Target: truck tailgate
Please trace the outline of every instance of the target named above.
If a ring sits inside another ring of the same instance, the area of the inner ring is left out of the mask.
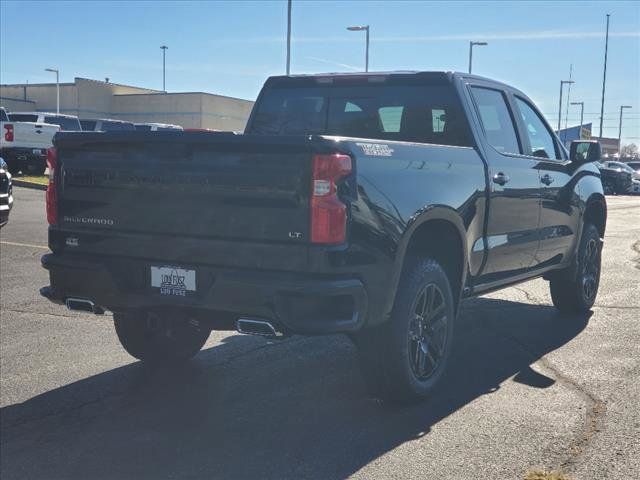
[[[305,243],[308,237],[311,149],[304,137],[273,137],[181,132],[109,132],[105,133],[63,134],[56,137],[60,178],[58,195],[59,229],[80,232],[94,232],[102,238],[125,236],[133,238],[147,237],[157,244],[163,239],[175,245],[179,239],[210,241],[212,246],[222,240],[237,243],[253,243],[272,244],[276,247]]]
[[[58,125],[36,123],[32,122],[6,122],[14,125],[14,140],[13,144],[7,144],[7,146],[14,146],[23,148],[46,149],[52,146],[52,138],[60,129]]]

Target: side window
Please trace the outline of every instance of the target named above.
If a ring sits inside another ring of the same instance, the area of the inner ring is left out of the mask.
[[[391,132],[395,133],[400,132],[401,120],[404,108],[403,106],[386,106],[378,108],[378,112],[382,126],[383,132]]]
[[[529,104],[520,98],[516,96],[516,102],[526,130],[531,149],[527,154],[541,158],[551,158],[556,159],[560,158],[558,154],[552,134],[538,114]]]
[[[488,143],[501,153],[521,153],[519,146],[515,128],[504,97],[501,91],[486,88],[476,87],[472,87],[471,89],[477,105]]]
[[[432,129],[434,133],[443,133],[445,130],[446,114],[444,109],[440,109],[432,108],[431,113],[432,111]]]

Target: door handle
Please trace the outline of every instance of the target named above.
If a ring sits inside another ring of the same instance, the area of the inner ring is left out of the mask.
[[[549,174],[545,174],[545,175],[541,177],[541,182],[547,186],[553,183],[554,179]]]
[[[509,176],[501,172],[500,172],[493,176],[493,182],[499,185],[504,185],[510,180]]]

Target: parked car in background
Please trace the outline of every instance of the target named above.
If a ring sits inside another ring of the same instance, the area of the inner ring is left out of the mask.
[[[617,194],[625,194],[633,187],[633,174],[619,168],[614,168],[608,167],[604,162],[595,162],[600,172],[604,193],[608,195]],[[607,162],[610,163],[618,163],[616,162]]]
[[[13,121],[44,123],[58,125],[61,131],[81,131],[82,129],[78,117],[73,115],[39,112],[11,112],[8,117]]]
[[[13,206],[12,185],[12,177],[9,171],[6,163],[3,158],[0,157],[0,227],[4,226],[8,221],[10,212]]]
[[[631,166],[624,162],[614,161],[605,161],[604,164],[607,168],[613,169],[619,171],[625,171],[631,174],[634,179],[640,179],[640,175]]]
[[[633,169],[636,173],[640,175],[640,161],[631,161],[626,163],[626,165],[627,165]]]
[[[81,119],[80,121],[83,131],[135,131],[134,123],[125,121],[112,119]]]
[[[135,123],[135,129],[139,131],[163,131],[180,130],[184,128],[178,125],[158,123]]]
[[[38,175],[43,174],[46,168],[46,150],[51,147],[53,137],[61,128],[57,125],[26,121],[10,120],[12,114],[7,114],[6,110],[0,107],[0,155],[6,162],[8,171],[14,174],[20,172]]]
[[[607,210],[595,161],[601,157],[598,142],[573,142],[569,154],[532,101],[516,88],[478,76],[447,72],[396,72],[271,77],[255,103],[244,134],[185,132],[181,136],[165,132],[62,133],[56,136],[49,160],[52,173],[46,197],[50,253],[41,258],[51,281],[40,294],[71,309],[101,313],[110,309],[119,341],[132,356],[148,362],[180,362],[198,353],[213,329],[275,337],[293,334],[348,334],[358,348],[362,370],[373,393],[387,399],[405,401],[425,398],[440,385],[456,339],[456,317],[462,300],[543,276],[549,282],[552,304],[579,322],[595,302],[600,276],[601,240],[605,233]]]

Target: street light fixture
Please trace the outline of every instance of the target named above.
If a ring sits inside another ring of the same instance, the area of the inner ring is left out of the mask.
[[[57,69],[50,68],[46,68],[45,71],[55,73],[56,75],[56,114],[60,114],[60,101],[59,80],[59,70]]]
[[[622,123],[623,109],[630,109],[633,107],[626,105],[621,105],[620,108],[619,126],[618,145],[618,157],[620,157],[621,149],[621,141]]]
[[[163,92],[166,93],[166,82],[165,84],[166,77],[165,72],[166,74],[166,50],[169,48],[165,45],[163,45],[159,47],[162,49],[163,53]]]
[[[352,31],[366,31],[366,41],[365,62],[365,72],[368,72],[369,62],[369,40],[370,28],[368,24],[363,26],[351,26],[347,27],[347,30]]]
[[[469,67],[468,69],[469,73],[472,73],[472,65],[473,47],[476,46],[486,46],[489,44],[486,42],[482,42],[470,41],[469,44]]]
[[[559,136],[559,134],[561,127],[561,122],[562,104],[563,88],[565,84],[574,84],[575,82],[571,80],[561,80],[560,83],[560,91],[559,106],[558,121],[558,125],[557,132]]]
[[[569,104],[574,105],[580,105],[581,109],[580,118],[580,123],[579,138],[581,141],[582,137],[583,118],[584,112],[584,102],[572,102]]]

